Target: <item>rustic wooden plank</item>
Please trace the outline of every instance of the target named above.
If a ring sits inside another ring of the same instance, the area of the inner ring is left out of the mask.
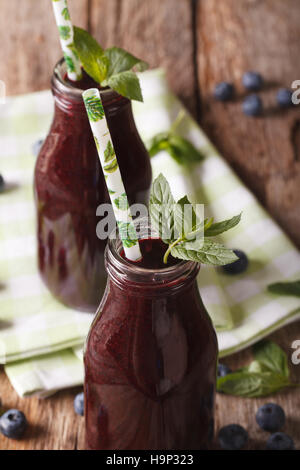
[[[47,399],[28,398],[20,399],[12,388],[3,371],[0,375],[0,393],[3,404],[6,409],[14,407],[24,411],[29,421],[30,425],[23,439],[18,441],[10,440],[0,435],[0,449],[40,449],[54,449],[59,450],[84,449],[84,419],[73,412],[73,398],[80,390],[79,388],[63,391]],[[250,438],[247,449],[263,449],[269,434],[259,429],[255,419],[255,414],[258,407],[267,402],[276,402],[284,408],[287,418],[287,422],[284,431],[291,435],[295,441],[296,448],[300,449],[300,395],[298,389],[291,389],[268,398],[252,399],[235,398],[217,394],[216,409],[216,431],[222,426],[232,423],[238,423],[244,426],[249,433]],[[292,351],[291,346],[293,341],[300,338],[300,322],[287,326],[269,337],[282,346],[291,358]],[[222,361],[234,369],[249,363],[251,358],[251,351],[247,350],[224,359]],[[289,362],[294,381],[300,382],[300,365],[293,365]],[[218,449],[216,441],[213,448]]]
[[[62,56],[55,21],[50,0],[39,2],[32,0],[0,0],[0,36],[1,46],[0,79],[5,82],[8,95],[17,94],[49,88],[51,74],[55,63]],[[88,24],[88,0],[69,0],[69,5],[73,23],[86,28]]]
[[[117,0],[91,0],[91,17],[90,21],[91,31],[104,47],[116,45],[124,48],[147,61],[151,67],[164,67],[167,73],[167,77],[171,87],[183,100],[190,110],[195,113],[195,106],[196,100],[193,55],[192,8],[192,2],[188,0],[153,0],[149,1],[139,0],[128,0],[121,2]]]
[[[300,245],[300,163],[299,159],[300,107],[286,111],[279,111],[276,107],[275,96],[279,86],[289,87],[294,80],[300,77],[299,45],[300,29],[300,14],[299,1],[295,0],[267,0],[259,2],[255,0],[198,0],[197,17],[197,56],[198,80],[202,104],[201,124],[225,157],[254,192],[270,212],[293,239]],[[241,111],[241,101],[244,91],[241,85],[242,73],[248,70],[256,70],[262,73],[268,84],[261,95],[266,109],[265,116],[255,119],[244,116]],[[233,81],[236,86],[238,97],[234,103],[223,104],[215,102],[212,97],[212,91],[216,83],[223,80]]]

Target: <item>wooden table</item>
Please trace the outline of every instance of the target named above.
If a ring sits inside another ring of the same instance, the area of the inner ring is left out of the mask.
[[[6,408],[16,407],[24,412],[29,421],[29,427],[23,439],[19,441],[10,440],[0,435],[0,449],[16,449],[21,450],[28,449],[61,450],[84,449],[84,418],[76,415],[73,409],[73,398],[81,389],[66,390],[46,399],[30,398],[20,399],[11,386],[3,371],[0,375],[1,399]],[[259,406],[270,401],[275,402],[283,406],[287,417],[287,421],[284,430],[294,438],[296,446],[300,450],[300,396],[299,389],[289,389],[270,398],[248,399],[226,396],[217,394],[216,407],[216,431],[221,427],[227,424],[234,423],[240,424],[246,428],[249,434],[249,442],[246,449],[263,449],[269,434],[261,430],[255,422],[255,413]],[[300,323],[286,327],[279,332],[273,334],[270,338],[282,346],[291,357],[293,351],[290,347],[293,341],[300,338]],[[225,359],[222,361],[234,369],[248,363],[251,358],[251,353],[249,349]],[[290,367],[294,381],[300,382],[300,365]],[[213,448],[219,448],[216,441]]]
[[[300,0],[178,0],[69,0],[71,15],[74,23],[90,30],[104,46],[118,45],[147,60],[151,66],[165,67],[170,85],[197,119],[230,164],[289,235],[300,247],[300,106],[287,111],[279,111],[275,105],[276,92],[279,86],[289,87],[293,81],[300,78],[299,44],[300,32]],[[0,32],[1,46],[0,79],[5,81],[8,95],[49,88],[49,78],[54,63],[61,55],[54,21],[52,15],[50,1],[39,2],[26,0],[0,0]],[[47,400],[26,399],[20,401],[2,373],[0,391],[5,406],[21,408],[31,422],[25,440],[16,443],[0,436],[0,448],[37,449],[83,449],[83,419],[74,415],[72,403],[75,391],[64,391]],[[259,430],[255,422],[255,410],[267,400],[250,400],[217,396],[216,427],[236,421],[249,429],[250,439],[249,448],[263,448],[267,434]],[[262,73],[267,83],[262,93],[265,111],[261,118],[253,119],[242,116],[241,103],[244,93],[241,84],[242,73],[253,69]],[[300,400],[298,390],[290,390],[271,399],[283,405],[288,417],[287,430],[294,438],[300,449]],[[234,103],[217,103],[211,98],[214,84],[223,80],[233,81],[238,91]],[[287,327],[273,336],[289,353],[292,341],[300,338],[300,323]],[[225,360],[234,368],[250,359],[250,353],[246,351]],[[294,367],[294,374],[300,382],[300,365]]]

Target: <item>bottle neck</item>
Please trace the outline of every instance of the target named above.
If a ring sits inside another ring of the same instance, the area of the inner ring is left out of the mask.
[[[66,68],[64,59],[61,59],[55,66],[51,82],[52,92],[54,97],[56,112],[71,115],[76,118],[87,120],[86,112],[82,96],[82,92],[86,89],[93,87],[98,87],[100,92],[106,116],[108,121],[121,113],[123,114],[127,113],[127,118],[132,117],[131,101],[109,88],[101,89],[99,85],[91,79],[88,75],[84,74],[85,79],[80,81],[77,88],[76,82],[70,82],[67,77]]]
[[[174,265],[160,269],[150,269],[142,268],[138,265],[130,262],[121,256],[122,246],[121,241],[112,234],[105,252],[105,265],[110,280],[116,288],[127,292],[127,295],[147,297],[160,297],[179,294],[195,285],[196,277],[199,271],[200,267],[198,263],[186,261],[181,261]]]

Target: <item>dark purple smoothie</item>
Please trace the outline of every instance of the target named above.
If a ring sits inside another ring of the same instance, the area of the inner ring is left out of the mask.
[[[207,448],[213,435],[214,400],[216,377],[217,345],[215,332],[201,300],[196,281],[199,265],[170,257],[167,267],[161,260],[167,247],[160,239],[145,239],[140,242],[143,259],[141,263],[132,263],[122,258],[122,253],[113,256],[113,249],[108,248],[106,254],[106,265],[109,276],[104,298],[91,328],[87,341],[85,355],[85,399],[86,445],[87,449],[141,450],[146,449],[189,450]]]
[[[52,88],[55,104],[55,113],[51,128],[38,157],[35,170],[35,195],[37,214],[38,258],[39,270],[44,281],[52,293],[62,302],[71,307],[82,310],[95,312],[101,299],[106,283],[106,275],[104,265],[104,251],[107,240],[100,240],[96,234],[96,228],[101,218],[95,214],[99,205],[110,202],[97,151],[81,94],[83,90],[96,85],[85,73],[81,82],[71,82],[65,78],[65,70],[62,60],[55,69],[52,81]],[[138,134],[134,121],[130,101],[112,90],[108,89],[101,91],[104,108],[125,187],[130,204],[138,202],[147,204],[151,180],[151,168],[148,154]]]

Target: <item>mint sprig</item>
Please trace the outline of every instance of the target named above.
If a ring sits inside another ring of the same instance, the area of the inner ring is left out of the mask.
[[[169,131],[156,134],[147,144],[147,149],[151,158],[161,151],[166,151],[179,165],[188,165],[202,161],[204,157],[199,150],[195,148],[193,144],[188,140],[179,135],[176,131],[185,114],[185,113],[182,109],[178,114]]]
[[[196,206],[192,205],[186,195],[176,203],[169,185],[164,175],[160,174],[153,182],[150,197],[149,208],[151,220],[160,237],[168,245],[163,260],[166,265],[170,253],[173,257],[213,265],[224,265],[236,261],[237,257],[233,251],[214,241],[205,238],[207,233],[212,237],[214,231],[219,234],[237,225],[241,219],[241,214],[225,221],[213,224],[213,219],[203,219],[197,213]]]
[[[268,287],[268,291],[272,293],[282,295],[289,296],[293,296],[300,297],[300,280],[295,280],[297,281],[285,282],[279,282],[271,284]]]
[[[78,27],[74,27],[74,44],[80,60],[85,71],[98,83],[103,87],[108,86],[127,98],[139,101],[143,101],[139,80],[135,72],[145,70],[148,64],[134,56],[123,49],[116,47],[112,47],[104,50],[96,40],[86,31]]]
[[[254,360],[246,367],[240,369],[223,377],[218,378],[217,383],[217,391],[226,394],[250,398],[267,396],[277,392],[287,387],[300,386],[290,381],[287,356],[283,350],[276,344],[269,341],[257,343],[253,348]]]

